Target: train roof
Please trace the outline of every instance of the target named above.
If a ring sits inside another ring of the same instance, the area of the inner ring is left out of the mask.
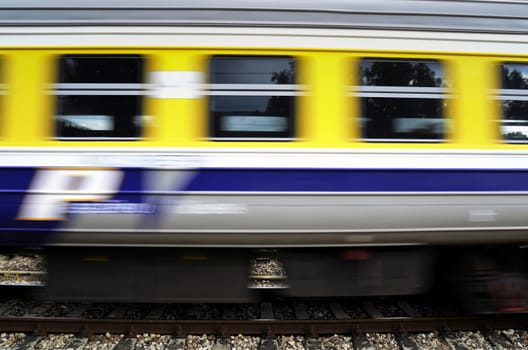
[[[64,0],[0,0],[0,26],[203,26],[297,27],[318,28],[423,30],[500,33],[517,33],[528,34],[528,1],[523,0],[263,0]]]

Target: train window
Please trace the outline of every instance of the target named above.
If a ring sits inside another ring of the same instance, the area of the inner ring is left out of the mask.
[[[528,64],[524,63],[506,63],[501,65],[502,83],[500,94],[502,109],[501,131],[503,139],[511,143],[528,143]]]
[[[446,96],[445,82],[441,65],[438,61],[430,60],[376,59],[367,58],[360,61],[360,86],[356,87],[354,95],[361,97],[361,126],[362,138],[368,141],[432,142],[444,140],[446,131],[446,121],[443,117],[443,108]]]
[[[63,55],[59,61],[59,78],[55,88],[55,92],[57,96],[57,111],[55,121],[55,130],[57,138],[65,140],[77,140],[81,139],[94,140],[106,139],[119,140],[129,140],[138,139],[141,134],[141,120],[143,85],[143,58],[138,55]]]
[[[211,59],[210,66],[210,84],[209,88],[210,102],[210,134],[212,139],[223,140],[236,140],[245,141],[257,139],[262,140],[285,140],[294,138],[294,114],[295,98],[298,94],[298,87],[295,83],[295,63],[293,57],[261,56],[216,56]]]

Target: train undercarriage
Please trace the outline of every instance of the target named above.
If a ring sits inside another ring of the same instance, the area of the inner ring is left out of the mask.
[[[47,249],[47,280],[44,292],[46,298],[58,300],[120,302],[245,302],[258,301],[268,297],[342,297],[412,295],[430,293],[456,299],[468,312],[515,312],[528,310],[527,250],[517,246],[440,247],[403,246],[398,247],[315,248],[252,249],[244,248],[163,248],[55,247]]]

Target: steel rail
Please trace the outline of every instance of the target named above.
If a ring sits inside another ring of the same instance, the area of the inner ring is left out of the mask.
[[[131,336],[144,333],[150,333],[169,334],[181,337],[191,334],[213,334],[223,338],[234,334],[257,335],[268,337],[284,334],[299,334],[311,337],[328,334],[357,334],[369,332],[393,332],[397,333],[443,331],[483,330],[496,329],[526,329],[528,325],[528,314],[490,314],[474,316],[414,318],[414,317],[367,319],[325,320],[176,320],[138,320],[104,319],[56,318],[32,317],[0,317],[0,331],[5,332],[32,332],[37,335],[44,335],[48,333],[73,333],[85,336],[107,332],[125,334]]]

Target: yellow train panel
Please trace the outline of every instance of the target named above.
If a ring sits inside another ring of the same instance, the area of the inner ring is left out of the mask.
[[[191,147],[324,148],[336,148],[455,149],[459,148],[514,149],[528,149],[528,145],[501,143],[499,132],[500,109],[493,93],[499,86],[499,63],[506,61],[527,62],[526,58],[513,55],[506,57],[495,56],[374,51],[326,51],[320,50],[292,51],[264,49],[260,50],[216,50],[150,49],[104,50],[87,48],[76,50],[47,49],[3,50],[1,63],[6,89],[3,97],[0,146],[99,147]],[[145,80],[149,79],[149,73],[159,71],[184,71],[201,73],[206,84],[208,79],[208,59],[214,55],[293,56],[297,63],[297,83],[301,88],[301,96],[296,98],[295,139],[290,141],[214,141],[209,139],[208,132],[209,117],[207,92],[200,98],[155,98],[147,96],[143,97],[143,139],[131,141],[62,141],[53,138],[53,118],[56,102],[52,87],[56,82],[58,56],[65,54],[117,54],[139,54],[145,57]],[[449,127],[444,141],[431,143],[417,142],[367,142],[360,139],[360,98],[347,96],[350,87],[358,84],[358,63],[360,58],[398,58],[438,60],[445,71],[449,98],[444,103],[444,115]]]

